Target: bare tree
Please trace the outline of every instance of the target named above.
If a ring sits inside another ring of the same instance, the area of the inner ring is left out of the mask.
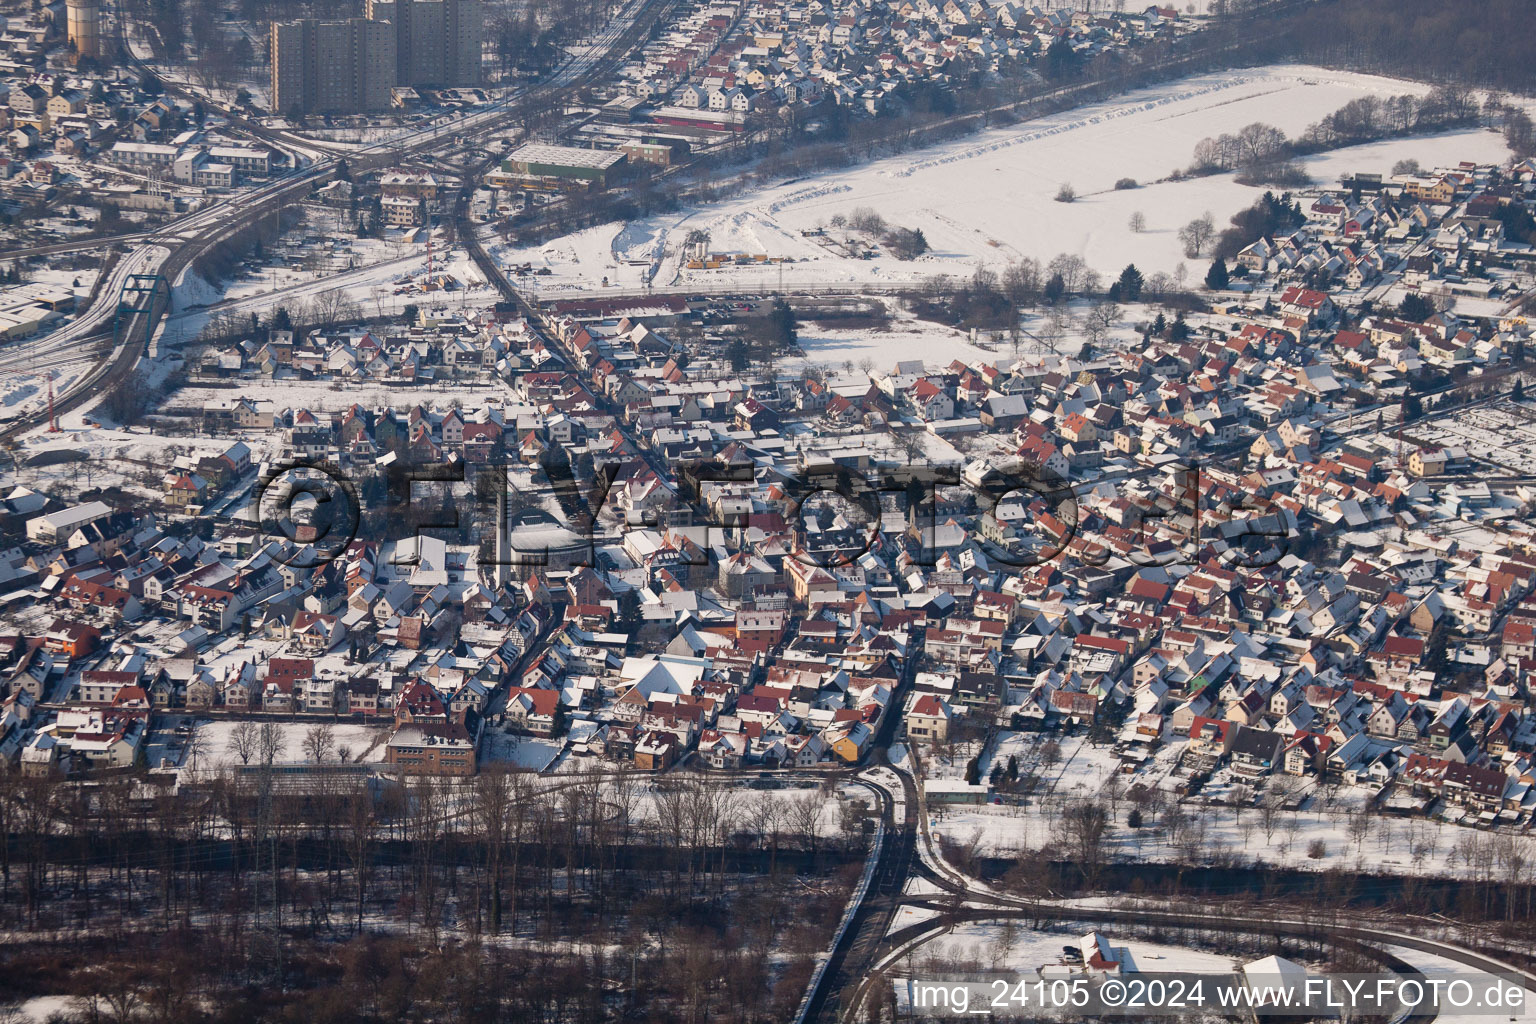
[[[1240,158],[1243,163],[1251,165],[1274,159],[1279,155],[1286,143],[1286,136],[1277,127],[1260,122],[1256,122],[1243,127],[1236,136],[1241,154]]]
[[[1260,818],[1261,825],[1267,842],[1273,843],[1274,836],[1281,823],[1283,815],[1282,807],[1283,801],[1283,794],[1273,789],[1259,806]]]
[[[257,724],[249,720],[237,722],[230,732],[230,748],[239,759],[242,765],[248,765],[257,755],[259,751],[259,741]]]
[[[1141,233],[1145,231],[1147,225],[1145,215],[1140,211],[1134,211],[1129,218],[1129,229],[1134,233]]]
[[[1039,749],[1039,761],[1047,769],[1051,768],[1061,760],[1061,746],[1053,739],[1045,742]]]
[[[187,739],[183,756],[182,763],[194,769],[200,768],[208,753],[209,743],[206,733],[203,729],[194,726]]]
[[[927,449],[922,434],[917,431],[910,431],[891,435],[894,443],[906,456],[907,464],[911,465],[925,457]]]
[[[1004,269],[1000,279],[1000,283],[1003,293],[1009,302],[1015,306],[1031,305],[1038,301],[1041,289],[1041,271],[1038,263],[1032,259],[1026,258],[1019,261],[1010,262]]]
[[[1348,834],[1357,846],[1357,854],[1362,852],[1365,841],[1369,838],[1374,824],[1370,810],[1368,806],[1363,806],[1349,816],[1347,826]]]
[[[1104,806],[1095,800],[1073,800],[1064,808],[1058,824],[1061,841],[1071,852],[1086,885],[1094,885],[1104,862],[1104,844],[1109,828],[1109,814]]]
[[[325,762],[335,751],[335,732],[331,723],[319,723],[307,729],[303,742],[304,751],[307,758],[317,763]]]
[[[817,852],[822,826],[822,809],[827,796],[818,789],[813,791],[806,792],[788,802],[788,817],[791,828],[799,835],[808,851],[813,855]]]
[[[1060,275],[1067,294],[1076,293],[1084,289],[1084,282],[1088,269],[1087,265],[1081,256],[1070,253],[1061,253],[1052,259],[1046,267],[1046,275]]]
[[[1211,214],[1208,212],[1190,221],[1179,231],[1178,237],[1184,248],[1184,255],[1189,258],[1200,258],[1214,233],[1214,220]]]
[[[1249,805],[1252,799],[1253,791],[1248,785],[1239,784],[1232,787],[1230,799],[1234,822],[1240,822],[1244,811]]]
[[[286,748],[286,737],[280,726],[272,721],[260,724],[257,737],[257,751],[260,763],[270,766],[281,758]]]
[[[1179,840],[1177,844],[1182,862],[1188,865],[1198,865],[1206,854],[1209,819],[1204,815],[1196,815],[1186,820],[1180,831]]]
[[[1168,845],[1171,847],[1177,844],[1186,823],[1186,817],[1182,805],[1174,799],[1161,814],[1159,823],[1166,832]]]
[[[1109,776],[1101,788],[1101,794],[1107,802],[1111,820],[1117,817],[1120,800],[1125,796],[1124,786],[1120,774],[1116,773]]]
[[[336,288],[321,292],[315,298],[313,304],[313,317],[316,323],[329,325],[359,319],[362,313],[359,304],[350,298],[344,290]]]
[[[1096,348],[1102,345],[1110,330],[1120,318],[1122,312],[1121,307],[1107,300],[1096,303],[1083,318],[1081,328],[1089,344]]]

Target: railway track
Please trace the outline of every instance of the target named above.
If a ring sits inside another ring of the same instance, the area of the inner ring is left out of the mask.
[[[211,204],[149,234],[145,243],[125,257],[115,278],[144,269],[154,269],[173,285],[198,257],[237,232],[284,207],[330,177],[343,158],[353,173],[366,173],[442,146],[445,137],[469,146],[504,129],[517,112],[514,104],[554,103],[608,74],[648,37],[656,21],[673,6],[675,0],[633,0],[586,52],[563,65],[546,83],[508,95],[490,109],[471,113],[456,123],[439,126],[404,145],[393,140],[343,152],[294,171],[252,193]],[[81,408],[130,378],[170,303],[156,302],[150,312],[133,314],[110,355],[54,400],[56,412],[63,415]],[[76,355],[111,336],[94,330],[116,313],[118,296],[109,283],[89,310],[63,330],[71,333],[35,355],[39,358],[60,358],[65,346]],[[46,409],[22,417],[0,429],[0,442],[12,442],[48,421]],[[241,122],[250,133],[288,150],[295,145],[290,136]],[[170,252],[161,260],[150,260],[158,238]],[[38,342],[49,345],[48,336]]]

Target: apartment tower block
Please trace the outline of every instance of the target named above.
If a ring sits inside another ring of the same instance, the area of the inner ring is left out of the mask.
[[[272,24],[270,37],[273,113],[359,113],[386,110],[392,103],[391,90],[396,86],[474,86],[481,83],[482,12],[479,0],[367,0],[366,17],[335,21],[299,20]]]
[[[474,86],[480,84],[483,16],[479,0],[367,0],[368,20],[390,23],[394,28],[396,44],[396,77],[398,85]]]
[[[391,26],[356,18],[342,21],[321,21],[306,19],[271,25],[272,108],[275,113],[354,113],[387,110],[391,103],[390,90],[394,87],[395,41]]]

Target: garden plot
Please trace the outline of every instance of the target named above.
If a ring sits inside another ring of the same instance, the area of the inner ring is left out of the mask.
[[[1415,441],[1446,447],[1462,447],[1473,460],[1493,465],[1522,476],[1536,476],[1536,410],[1529,403],[1499,402],[1461,410],[1423,425],[1414,424],[1405,429]]]

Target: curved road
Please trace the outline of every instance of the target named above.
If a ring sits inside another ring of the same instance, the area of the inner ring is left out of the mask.
[[[513,114],[512,101],[558,102],[559,96],[603,76],[646,39],[655,20],[675,0],[631,0],[585,52],[569,60],[544,83],[510,94],[493,106],[414,135],[414,141],[391,140],[358,148],[289,172],[260,188],[216,201],[142,236],[145,240],[120,261],[98,291],[96,301],[69,324],[18,349],[12,358],[36,363],[67,352],[78,354],[113,337],[104,330],[115,319],[121,286],[131,272],[159,272],[172,286],[199,255],[305,194],[334,173],[339,159],[345,158],[353,171],[366,172],[395,164],[402,159],[440,147],[445,138],[474,141],[502,129]],[[135,314],[115,341],[111,356],[83,375],[55,400],[58,413],[63,414],[83,406],[128,377],[138,362],[167,304],[159,301],[149,314]],[[0,431],[0,441],[11,441],[48,421],[45,409],[16,420]],[[294,144],[287,133],[271,133],[251,127],[255,134],[280,136],[284,145]]]
[[[1057,899],[1027,900],[1005,896],[945,865],[940,869],[931,862],[922,800],[910,773],[888,769],[877,781],[868,771],[863,776],[880,792],[887,837],[875,875],[882,882],[869,893],[824,972],[805,1019],[833,1022],[859,1020],[866,996],[885,978],[880,968],[896,959],[891,954],[935,926],[930,920],[887,934],[896,910],[903,903],[929,907],[966,921],[1004,918],[1101,922],[1198,928],[1244,934],[1306,937],[1328,943],[1397,946],[1428,953],[1479,971],[1513,975],[1523,979],[1529,992],[1536,992],[1536,971],[1445,941],[1403,930],[1412,924],[1393,925],[1287,916],[1244,907],[1232,912],[1223,907],[1158,904],[1151,900],[1138,907],[1105,907]],[[903,899],[901,895],[910,878],[921,878],[951,897]],[[887,780],[892,773],[899,780],[899,800]]]

